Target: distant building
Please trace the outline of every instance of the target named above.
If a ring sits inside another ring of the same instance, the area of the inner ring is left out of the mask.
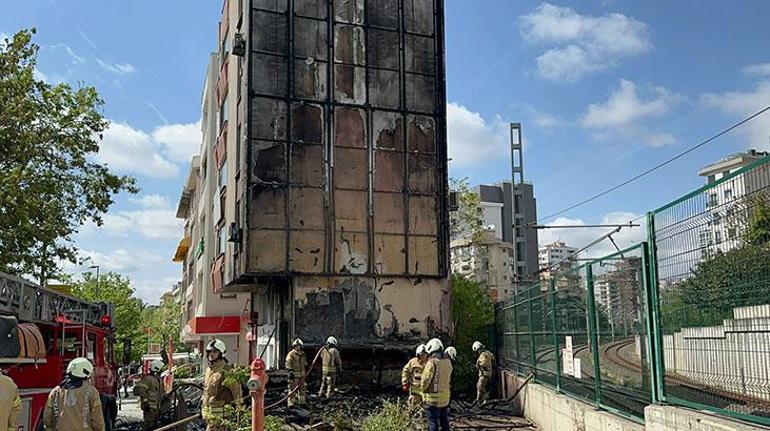
[[[538,266],[541,271],[545,271],[548,269],[568,269],[573,268],[576,264],[575,256],[569,259],[567,259],[579,249],[569,246],[565,243],[561,241],[557,241],[552,243],[540,246],[538,252]]]
[[[760,152],[752,149],[747,152],[733,154],[700,169],[698,174],[706,179],[707,184],[720,183],[708,190],[705,199],[706,210],[704,214],[706,227],[699,232],[699,239],[703,258],[707,258],[718,252],[726,252],[741,245],[747,218],[745,198],[767,188],[770,184],[770,167],[765,165],[750,172],[740,174],[727,180],[723,179],[744,167],[769,155],[767,152]]]
[[[536,274],[538,267],[538,249],[537,230],[525,227],[537,220],[536,201],[532,184],[522,182],[513,193],[511,182],[505,181],[490,185],[478,185],[475,191],[480,197],[484,220],[484,225],[494,232],[494,238],[510,244],[513,250],[514,274],[514,281],[523,282],[536,279]]]
[[[496,301],[506,299],[514,293],[513,278],[513,245],[496,237],[494,230],[489,230],[484,233],[481,241],[474,244],[470,239],[465,239],[453,241],[450,247],[452,272],[483,283],[489,288],[491,298]]]

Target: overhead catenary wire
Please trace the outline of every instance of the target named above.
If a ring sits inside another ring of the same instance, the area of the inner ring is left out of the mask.
[[[703,141],[695,145],[690,147],[670,158],[653,166],[638,174],[618,184],[589,197],[579,202],[538,219],[534,224],[538,224],[551,219],[596,200],[642,178],[657,170],[662,168],[679,159],[699,148],[742,126],[760,116],[770,110],[770,105],[769,105],[727,128],[722,130]]]

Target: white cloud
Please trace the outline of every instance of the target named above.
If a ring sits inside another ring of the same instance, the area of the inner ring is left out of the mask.
[[[71,57],[72,63],[76,65],[86,63],[87,59],[77,54],[69,45],[62,43],[57,44],[50,46],[54,49],[61,48]]]
[[[129,125],[122,123],[111,123],[103,134],[103,138],[97,158],[101,163],[107,163],[111,167],[121,171],[140,174],[156,178],[169,178],[177,176],[180,167],[170,161],[161,153],[162,145],[154,140],[150,135],[142,131],[134,129]]]
[[[133,203],[135,203],[146,209],[162,209],[171,207],[169,199],[167,197],[156,194],[149,195],[144,195],[139,197],[133,196],[129,197],[128,200]]]
[[[496,157],[507,156],[506,143],[506,125],[499,116],[490,122],[486,121],[479,113],[474,112],[463,106],[451,101],[447,106],[447,119],[448,149],[449,157],[452,158],[451,164],[460,167],[470,167],[489,160]]]
[[[677,104],[685,98],[662,87],[653,87],[649,90],[646,98],[642,99],[635,83],[621,78],[619,87],[611,92],[606,102],[589,105],[585,113],[580,120],[582,127],[596,131],[598,137],[609,138],[618,136],[623,138],[640,139],[652,147],[659,147],[675,143],[676,139],[669,134],[650,131],[648,120],[665,115]]]
[[[554,116],[539,110],[530,104],[524,103],[515,103],[513,106],[521,111],[528,116],[529,119],[536,125],[544,129],[551,129],[560,125],[564,122]]]
[[[700,98],[705,105],[741,119],[751,115],[770,104],[770,81],[762,80],[756,84],[754,89],[746,91],[735,91],[716,94],[705,94]],[[770,149],[770,113],[766,112],[739,129],[749,140],[749,145],[759,149]]]
[[[201,124],[200,120],[194,123],[180,124],[172,124],[161,126],[155,129],[152,134],[152,138],[157,142],[163,145],[166,153],[176,161],[188,163],[193,155],[198,153],[202,141]]]
[[[175,284],[180,281],[180,277],[162,277],[164,278],[153,280],[144,280],[136,281],[133,285],[136,292],[136,296],[143,300],[145,303],[152,304],[158,304],[162,294],[172,289]]]
[[[532,12],[519,18],[520,32],[525,41],[550,47],[536,59],[538,75],[544,79],[560,82],[574,82],[591,73],[616,66],[621,59],[649,51],[652,46],[649,40],[649,32],[646,24],[622,14],[613,13],[598,17],[578,14],[574,9],[545,3],[539,6]]]
[[[748,76],[770,76],[770,63],[765,63],[761,64],[757,64],[749,65],[743,68],[743,73]]]
[[[128,273],[135,272],[147,267],[149,264],[160,262],[163,260],[160,256],[143,252],[131,252],[123,248],[119,248],[107,253],[97,251],[81,250],[80,256],[84,261],[82,266],[86,268],[92,265],[98,265],[101,271],[114,271],[122,273]]]
[[[110,72],[118,74],[128,74],[136,72],[137,69],[132,65],[128,63],[117,63],[111,64],[97,58],[96,61],[102,68]]]
[[[543,229],[538,232],[538,239],[540,245],[561,241],[572,247],[581,248],[614,229],[605,227],[606,228],[565,228]],[[646,229],[643,221],[637,221],[641,227],[625,228],[611,236],[621,250],[644,241],[646,237]],[[605,256],[617,251],[609,240],[605,240],[580,253],[580,258],[593,258]],[[625,224],[640,217],[640,215],[629,212],[618,211],[605,214],[598,224]],[[585,220],[564,217],[560,217],[547,224],[562,226],[584,225],[589,224]]]
[[[141,210],[130,210],[116,211],[103,215],[103,224],[98,230],[111,235],[123,237],[138,234],[148,239],[158,240],[163,239],[178,239],[181,235],[182,231],[181,222],[176,219],[176,211],[171,208],[150,208]]]

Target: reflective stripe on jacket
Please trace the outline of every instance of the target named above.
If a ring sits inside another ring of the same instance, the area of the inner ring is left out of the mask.
[[[105,427],[99,391],[87,382],[83,382],[81,387],[70,389],[64,389],[59,386],[55,387],[49,395],[44,412],[44,426],[46,431],[104,431]]]
[[[329,375],[336,374],[337,370],[342,367],[340,354],[338,350],[334,347],[324,347],[321,353],[322,365],[322,371],[324,375]]]
[[[303,376],[306,372],[307,368],[307,359],[304,351],[300,350],[298,351],[293,349],[288,352],[285,362],[287,369],[294,372],[296,378]]]
[[[224,410],[224,406],[230,404],[241,404],[241,388],[237,385],[233,385],[229,387],[224,385],[224,372],[227,367],[226,362],[222,359],[218,359],[209,365],[205,372],[201,411],[204,419],[208,419],[208,416],[212,413],[221,414]]]
[[[401,381],[402,385],[409,385],[410,393],[415,394],[422,394],[421,383],[421,377],[424,367],[418,358],[414,357],[402,368]]]
[[[426,405],[441,408],[448,406],[450,400],[451,378],[453,369],[450,359],[444,358],[432,357],[425,365],[421,377],[421,387],[423,394],[423,400]]]
[[[157,375],[148,374],[142,377],[142,379],[134,386],[134,394],[140,397],[142,409],[145,410],[145,406],[149,410],[159,410],[163,399],[163,386],[160,379]]]

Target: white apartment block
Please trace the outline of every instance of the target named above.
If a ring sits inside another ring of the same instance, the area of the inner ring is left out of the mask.
[[[490,296],[494,301],[505,300],[514,293],[513,250],[512,244],[496,238],[494,230],[487,230],[479,244],[475,244],[468,240],[455,240],[450,246],[450,255],[452,272],[483,283],[489,288]]]
[[[556,242],[539,246],[538,252],[538,265],[540,270],[544,270],[558,264],[560,269],[566,269],[574,267],[577,262],[573,259],[565,260],[579,249],[569,246],[565,243],[561,241],[556,241]]]

